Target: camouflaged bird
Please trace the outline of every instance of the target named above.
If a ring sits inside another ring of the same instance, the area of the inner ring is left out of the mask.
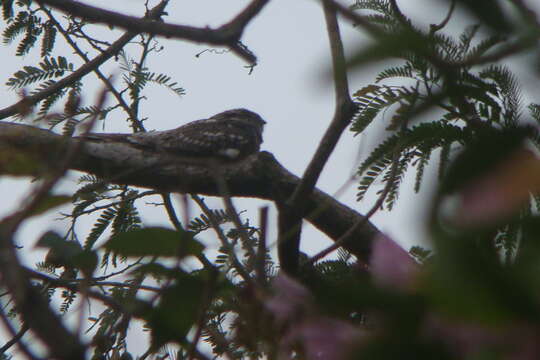
[[[219,113],[207,119],[193,121],[172,130],[146,132],[131,134],[86,134],[85,138],[93,140],[116,141],[127,142],[141,149],[156,152],[161,152],[178,156],[185,160],[218,161],[239,161],[254,153],[258,152],[263,141],[262,136],[263,129],[266,122],[257,114],[245,109],[234,109]]]

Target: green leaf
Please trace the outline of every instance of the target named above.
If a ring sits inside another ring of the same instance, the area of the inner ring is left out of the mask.
[[[80,244],[76,241],[67,241],[57,233],[53,231],[48,231],[39,238],[36,244],[37,247],[49,248],[45,261],[50,264],[56,267],[80,267],[77,260],[84,252]],[[85,267],[87,267],[88,261],[86,261]]]
[[[90,277],[96,269],[98,262],[98,257],[95,251],[89,250],[84,250],[73,256],[71,260],[71,264],[75,267],[81,270],[86,276]]]
[[[104,246],[107,249],[124,256],[165,256],[169,257],[193,255],[199,254],[203,250],[204,246],[193,238],[192,234],[188,232],[181,232],[159,227],[150,227],[142,229],[138,229],[119,234],[110,238]]]
[[[169,342],[181,342],[185,337],[197,319],[199,314],[199,309],[204,292],[205,287],[205,283],[201,278],[183,273],[179,273],[177,283],[163,290],[160,303],[147,317],[148,323],[152,330],[152,346],[156,348],[160,347]]]
[[[6,20],[10,19],[13,15],[13,4],[14,0],[4,0],[0,3],[2,3],[2,9],[3,19]]]
[[[36,244],[37,247],[43,247],[48,248],[61,247],[66,242],[64,238],[54,231],[47,231],[40,237]]]

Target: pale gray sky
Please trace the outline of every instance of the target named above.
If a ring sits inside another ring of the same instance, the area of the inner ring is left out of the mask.
[[[151,85],[145,90],[149,100],[142,103],[142,115],[150,117],[146,123],[147,129],[170,129],[189,121],[206,117],[229,108],[246,107],[259,113],[269,122],[265,130],[263,149],[272,152],[283,165],[297,175],[301,176],[332,116],[334,98],[332,85],[327,79],[329,60],[328,43],[322,11],[318,2],[311,0],[275,0],[270,2],[246,29],[243,41],[259,57],[259,64],[250,76],[243,61],[231,53],[204,52],[200,57],[194,56],[209,47],[175,40],[159,39],[166,49],[158,55],[150,57],[147,65],[152,71],[166,73],[186,89],[186,95],[181,99],[162,87]],[[369,134],[354,139],[351,132],[346,132],[321,176],[318,187],[330,193],[337,191],[350,176],[353,164],[358,155],[366,156],[371,148],[384,134],[384,124],[374,125]],[[236,14],[249,1],[226,1],[199,0],[195,1],[173,1],[167,9],[167,22],[200,26],[218,26]],[[397,208],[390,213],[384,212],[374,216],[373,221],[380,229],[389,233],[406,246],[416,242],[417,218],[421,216],[416,199],[403,196]],[[143,1],[128,0],[105,1],[94,0],[87,3],[131,14],[141,14]],[[36,230],[49,227],[61,228],[63,223],[50,221],[56,215],[51,215],[29,223],[20,234],[25,244],[36,238]],[[0,179],[0,190],[6,202],[16,207],[19,202],[18,198],[28,192],[18,180],[16,184]],[[307,225],[303,238],[303,250],[313,253],[330,243],[318,232]],[[22,65],[32,64],[35,60],[36,51],[23,58],[13,57],[14,46],[0,48],[11,69],[10,75]],[[364,36],[347,23],[342,23],[346,49],[349,53],[362,44]],[[360,204],[355,201],[356,186],[354,182],[340,200],[360,211],[367,211],[375,198],[370,196]],[[351,76],[351,92],[371,82],[378,68],[371,65],[368,70]],[[129,132],[122,113],[118,112],[105,123],[105,132]],[[145,220],[154,223],[168,222],[163,212],[151,206],[141,206]],[[234,201],[239,209],[256,210],[261,201],[239,199]],[[0,106],[11,105],[15,95],[0,98]],[[104,69],[118,73],[118,63],[108,62]],[[77,64],[81,61],[68,50],[63,54]],[[87,105],[94,100],[88,86],[85,93]],[[75,187],[75,183],[66,181],[63,188],[67,192]],[[250,211],[248,216],[256,222],[256,212]],[[407,204],[413,202],[416,211],[409,211]],[[94,81],[96,92],[100,87],[99,82]],[[105,26],[102,32],[111,33]]]
[[[259,57],[259,64],[250,76],[243,61],[231,53],[206,52],[198,57],[194,56],[208,47],[180,41],[159,40],[166,48],[159,55],[151,57],[147,65],[154,72],[168,74],[187,90],[181,99],[163,88],[151,85],[145,90],[149,99],[142,104],[142,115],[150,117],[145,126],[149,129],[171,129],[192,120],[203,118],[230,108],[244,107],[260,113],[268,122],[265,131],[263,149],[272,152],[285,167],[297,175],[302,175],[332,117],[334,98],[332,84],[328,82],[329,50],[322,9],[317,0],[272,0],[247,28],[242,41]],[[346,132],[323,172],[317,187],[330,193],[337,191],[349,178],[355,161],[368,155],[370,150],[385,134],[386,119],[379,119],[363,136],[354,138],[350,132]],[[371,220],[381,229],[407,248],[420,242],[423,237],[420,222],[427,210],[421,196],[411,194],[410,185],[402,194],[396,208],[391,212],[378,212]],[[171,23],[215,27],[227,21],[247,4],[248,0],[178,0],[171,2],[164,20]],[[26,246],[25,256],[34,251],[31,246],[41,232],[50,228],[65,229],[65,222],[54,221],[58,216],[53,213],[28,222],[18,236],[19,242]],[[0,178],[0,193],[3,203],[0,215],[4,215],[17,208],[30,186],[29,181]],[[405,12],[421,19],[424,25],[440,21],[446,13],[446,8],[431,0],[399,1]],[[0,50],[3,66],[3,82],[21,66],[35,63],[36,50],[23,58],[14,58],[15,46],[8,47],[2,46]],[[143,0],[88,0],[83,2],[135,15],[143,12]],[[302,241],[302,249],[310,253],[316,252],[331,243],[310,226],[306,226]],[[377,64],[351,75],[350,88],[352,92],[371,82],[385,64]],[[360,30],[342,21],[342,30],[347,52],[351,53],[366,41]],[[374,192],[361,203],[355,202],[356,186],[354,182],[340,200],[360,212],[366,212],[375,200]],[[145,206],[143,200],[139,202],[145,221],[151,224],[168,224],[165,212],[153,206]],[[256,224],[258,207],[266,202],[250,199],[234,199],[238,209],[248,209],[247,216]],[[129,132],[123,113],[118,112],[105,123],[105,132]],[[57,190],[68,194],[74,189],[77,176],[71,175]],[[0,108],[12,104],[16,97],[13,93],[4,91],[0,104]],[[78,57],[65,47],[65,56],[80,65]],[[94,219],[90,218],[80,224],[86,235]],[[88,86],[84,93],[87,105],[92,103],[92,91]],[[110,62],[104,68],[111,72],[118,70],[118,64]],[[434,184],[426,181],[423,191],[429,194]],[[450,28],[459,32],[464,25],[452,23]],[[31,255],[25,260],[31,265],[39,258]],[[275,230],[271,229],[269,240],[274,242]],[[95,93],[101,88],[99,82],[95,81]],[[214,201],[215,206],[221,206],[220,201]],[[108,33],[109,29],[105,26],[103,32]],[[275,219],[275,210],[270,216]]]

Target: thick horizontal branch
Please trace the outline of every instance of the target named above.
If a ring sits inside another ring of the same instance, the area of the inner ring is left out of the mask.
[[[252,53],[238,45],[244,29],[251,19],[256,16],[269,0],[253,0],[242,12],[229,22],[216,29],[212,29],[208,27],[203,28],[199,28],[191,26],[172,24],[134,17],[80,3],[81,2],[66,0],[39,0],[39,2],[47,5],[77,17],[94,22],[102,23],[139,33],[146,33],[164,36],[168,38],[178,38],[212,45],[227,46],[238,55],[251,63],[255,63],[256,59]]]
[[[183,163],[177,158],[171,155],[140,150],[124,142],[98,142],[86,140],[79,153],[70,165],[72,169],[94,174],[110,182],[149,188],[164,192],[196,193],[212,196],[220,196],[220,191],[215,181],[216,169]],[[290,196],[300,181],[297,177],[281,166],[269,152],[261,152],[250,157],[242,162],[220,166],[220,171],[226,182],[231,196],[252,197],[282,202]],[[0,122],[0,146],[37,157],[45,164],[53,166],[68,146],[75,146],[81,140],[76,138],[67,138],[49,131],[26,125]],[[306,201],[304,218],[335,241],[348,231],[363,216],[316,188]],[[371,223],[366,222],[365,226],[358,228],[344,243],[344,247],[364,261],[368,259],[372,241],[379,232]]]

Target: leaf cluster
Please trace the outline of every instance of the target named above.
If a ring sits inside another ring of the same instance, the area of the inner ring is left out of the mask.
[[[351,129],[356,135],[362,133],[376,120],[385,124],[389,134],[365,158],[358,168],[359,184],[357,198],[361,201],[373,184],[390,183],[386,191],[381,190],[377,193],[384,198],[387,210],[393,208],[403,179],[409,168],[415,168],[414,191],[420,190],[426,169],[430,167],[435,154],[438,160],[439,178],[443,176],[452,154],[481,136],[486,128],[511,129],[522,124],[523,107],[521,90],[516,78],[506,66],[491,65],[478,69],[473,67],[474,61],[504,43],[505,38],[497,32],[477,42],[480,25],[469,26],[456,38],[442,33],[433,27],[426,31],[416,27],[401,13],[396,12],[388,0],[356,1],[354,8],[368,12],[375,17],[367,17],[373,24],[381,27],[384,38],[388,37],[395,40],[382,41],[358,52],[349,65],[354,67],[371,60],[373,53],[382,58],[391,56],[399,59],[404,64],[385,68],[375,78],[375,83],[365,86],[353,94],[359,109],[354,119]],[[534,116],[534,105],[530,105],[531,115]],[[404,83],[396,86],[396,81]],[[395,84],[387,85],[391,81]]]
[[[185,90],[179,86],[177,82],[173,81],[171,77],[165,74],[152,72],[147,68],[143,67],[132,59],[123,50],[119,56],[121,68],[124,72],[122,78],[128,91],[129,96],[133,101],[137,101],[141,98],[141,94],[143,90],[150,82],[164,87],[171,91],[178,96],[182,96],[185,94]]]
[[[378,272],[373,265],[361,264],[341,249],[336,260],[326,260],[303,268],[298,279],[307,285],[316,305],[306,311],[302,303],[294,316],[320,316],[327,324],[339,320],[377,336],[365,337],[353,358],[412,359],[498,358],[490,355],[503,353],[526,337],[519,331],[539,327],[538,260],[540,249],[534,241],[539,234],[540,197],[534,193],[524,201],[528,204],[500,221],[490,222],[475,229],[459,228],[443,219],[444,196],[451,196],[465,184],[497,168],[497,164],[526,140],[540,148],[538,132],[523,123],[540,124],[540,104],[525,105],[516,76],[504,65],[477,66],[507,42],[500,29],[508,29],[508,21],[486,21],[490,35],[481,38],[479,25],[468,27],[458,37],[440,33],[444,26],[432,26],[424,31],[386,0],[358,0],[353,9],[368,13],[365,18],[381,31],[374,45],[355,53],[349,64],[351,68],[372,60],[391,57],[401,62],[380,71],[373,83],[354,92],[354,99],[358,106],[351,129],[358,136],[382,121],[389,134],[366,155],[358,169],[358,200],[380,182],[385,186],[378,193],[384,207],[392,210],[408,171],[415,170],[414,190],[418,193],[431,166],[438,166],[442,187],[435,202],[430,225],[434,241],[434,252],[417,247],[410,250],[422,273],[409,288],[401,283],[389,289],[368,275]],[[47,249],[47,257],[36,266],[39,271],[53,277],[47,282],[42,276],[39,285],[42,296],[59,299],[60,313],[70,316],[77,309],[76,300],[100,301],[105,305],[89,318],[92,359],[130,359],[126,335],[135,318],[143,322],[152,342],[146,355],[158,357],[162,347],[173,343],[180,348],[177,359],[198,357],[191,352],[203,341],[211,348],[213,356],[233,359],[277,358],[284,332],[306,325],[301,320],[286,327],[278,326],[265,303],[271,296],[271,282],[278,274],[262,231],[231,209],[202,209],[203,213],[183,224],[176,218],[175,210],[164,206],[175,228],[145,226],[138,209],[138,200],[150,194],[134,187],[112,185],[105,180],[86,175],[81,178],[79,190],[72,195],[73,209],[65,215],[72,223],[65,235],[47,231],[37,244]],[[115,109],[126,109],[135,131],[144,131],[142,120],[136,119],[144,91],[152,83],[164,86],[180,97],[185,91],[166,74],[151,71],[144,61],[151,52],[152,36],[141,36],[139,60],[134,60],[124,51],[117,56],[122,68],[122,90],[116,92],[122,101],[109,107],[80,106],[83,82],[78,82],[44,99],[38,114],[53,127],[63,124],[63,132],[71,136],[77,124],[91,116],[104,119]],[[10,77],[6,84],[16,90],[33,84],[39,92],[54,84],[58,78],[76,70],[68,58],[52,56],[58,29],[31,7],[32,1],[2,1],[3,15],[7,25],[3,34],[6,45],[22,37],[15,54],[26,55],[42,36],[41,59],[35,66],[25,66]],[[519,333],[521,340],[507,338],[503,349],[476,339],[480,352],[460,358],[460,350],[447,345],[463,337],[450,326],[466,323],[480,334],[491,326],[504,334]],[[496,20],[502,16],[498,5],[486,7],[486,1],[456,1],[483,20],[483,13],[494,14]],[[65,202],[65,197],[46,197],[36,211],[39,214]],[[308,328],[320,344],[334,337],[321,325]],[[86,235],[76,228],[83,216],[95,216],[94,224]],[[403,265],[399,260],[382,270],[398,278]],[[83,24],[67,18],[71,31],[84,39]],[[63,113],[52,116],[49,111],[60,99],[66,99]],[[212,229],[220,243],[200,240]],[[295,348],[294,358],[303,358],[305,349]],[[460,158],[455,152],[469,150]]]

